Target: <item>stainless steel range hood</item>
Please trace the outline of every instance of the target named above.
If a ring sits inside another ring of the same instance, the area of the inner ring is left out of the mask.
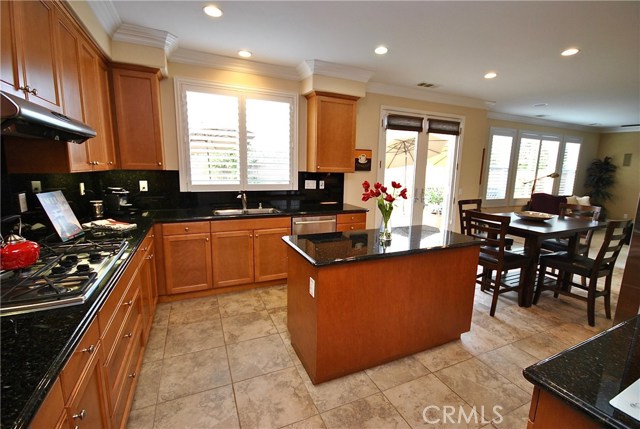
[[[0,90],[0,98],[1,134],[5,135],[52,140],[75,143],[82,143],[88,139],[96,136],[96,131],[86,124],[5,92]]]

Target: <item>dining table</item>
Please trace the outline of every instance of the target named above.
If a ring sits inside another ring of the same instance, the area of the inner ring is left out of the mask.
[[[537,275],[537,269],[543,241],[555,238],[569,238],[568,251],[571,255],[577,251],[581,233],[606,227],[606,222],[593,221],[588,219],[568,217],[561,217],[557,215],[549,216],[547,220],[541,216],[536,218],[522,218],[515,212],[495,213],[504,216],[510,216],[511,220],[507,231],[508,235],[524,238],[524,255],[530,257],[530,264],[521,274],[523,278],[523,286],[519,292],[518,302],[521,307],[530,307],[532,303]]]

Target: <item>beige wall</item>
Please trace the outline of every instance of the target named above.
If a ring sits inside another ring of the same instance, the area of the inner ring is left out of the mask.
[[[640,132],[630,132],[626,133],[605,133],[600,136],[600,142],[597,156],[600,160],[607,156],[612,158],[612,163],[618,166],[615,177],[616,182],[612,190],[615,199],[607,203],[608,217],[611,219],[622,219],[627,216],[631,218],[635,216],[636,209],[638,202],[638,196],[640,192]],[[624,167],[623,162],[624,154],[631,154],[631,165]]]
[[[72,0],[66,2],[70,7],[72,12],[78,19],[81,24],[90,36],[103,52],[109,57],[111,57],[111,40],[110,35],[105,32],[92,10],[87,1],[83,1]]]

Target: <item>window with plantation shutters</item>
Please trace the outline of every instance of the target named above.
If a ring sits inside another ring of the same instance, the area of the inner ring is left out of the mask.
[[[178,127],[180,135],[180,173],[181,191],[265,190],[280,190],[295,189],[295,123],[297,103],[297,96],[293,94],[284,94],[267,91],[250,91],[210,84],[198,83],[177,79],[176,89],[180,113]]]
[[[483,178],[485,205],[490,206],[511,206],[525,204],[532,192],[540,192],[558,195],[571,195],[573,191],[582,140],[576,137],[543,134],[504,128],[492,128]],[[555,179],[544,177],[555,172],[559,173],[560,177]],[[536,178],[540,178],[535,183],[535,191],[532,187]]]

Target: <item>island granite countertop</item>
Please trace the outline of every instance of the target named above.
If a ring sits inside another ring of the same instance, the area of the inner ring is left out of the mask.
[[[424,225],[415,225],[411,226],[393,228],[391,241],[381,241],[378,229],[372,229],[318,234],[283,236],[285,242],[313,265],[321,266],[422,253],[471,246],[479,246],[483,241],[451,231]]]
[[[613,327],[577,345],[548,358],[523,370],[526,379],[607,427],[619,429],[640,429],[640,422],[610,405],[609,401],[630,385],[640,377],[640,315]]]

